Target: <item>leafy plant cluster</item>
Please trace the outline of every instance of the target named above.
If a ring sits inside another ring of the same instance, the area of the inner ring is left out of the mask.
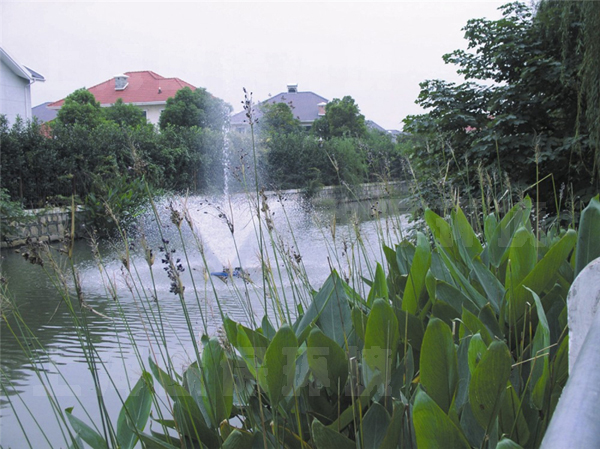
[[[10,128],[4,116],[0,117],[1,161],[1,185],[13,201],[17,201],[26,207],[42,207],[49,205],[70,204],[70,195],[91,207],[91,216],[113,221],[105,210],[105,202],[119,218],[127,218],[122,214],[132,214],[147,196],[142,180],[147,181],[151,188],[178,191],[205,189],[223,184],[222,156],[224,144],[224,128],[229,111],[228,106],[202,89],[192,91],[188,88],[179,91],[174,98],[169,99],[158,129],[146,121],[143,111],[132,105],[123,104],[121,100],[111,107],[102,108],[89,91],[80,89],[68,96],[54,121],[48,124],[18,121]]]
[[[418,232],[415,242],[403,241],[394,248],[384,247],[388,275],[378,263],[367,297],[362,297],[334,271],[305,310],[299,309],[298,316],[276,330],[266,315],[258,328],[249,328],[226,317],[223,324],[225,339],[203,337],[202,357],[180,374],[163,370],[151,358],[149,368],[168,396],[171,419],[154,419],[153,424],[163,429],[144,432],[154,396],[154,380],[145,371],[119,415],[118,440],[122,447],[132,447],[138,437],[146,447],[255,448],[319,449],[332,447],[381,449],[404,448],[538,448],[568,376],[568,349],[566,295],[575,275],[599,254],[600,199],[596,196],[582,215],[580,230],[555,230],[541,235],[531,225],[532,202],[527,198],[502,217],[491,214],[485,219],[485,233],[479,238],[458,206],[447,221],[429,209],[424,213],[430,236]],[[107,446],[102,437],[70,413],[69,419],[78,436],[95,448]]]
[[[258,163],[268,184],[278,189],[303,188],[311,192],[324,185],[355,185],[360,183],[396,179],[403,175],[403,158],[392,136],[375,129],[369,129],[366,125],[365,120],[353,98],[348,95],[342,99],[335,99],[327,104],[325,115],[315,121],[310,129],[303,127],[287,103],[264,104],[260,105],[261,116],[258,122],[258,149],[260,156]]]
[[[568,192],[571,202],[587,202],[600,188],[600,122],[599,118],[600,72],[598,53],[600,8],[598,2],[567,2],[544,0],[535,7],[516,2],[502,6],[503,16],[500,20],[471,19],[464,28],[469,50],[458,50],[443,56],[445,63],[454,64],[466,81],[460,84],[439,80],[427,80],[420,84],[421,91],[416,102],[429,112],[405,119],[405,130],[412,135],[413,140],[406,151],[429,205],[439,210],[436,200],[442,179],[447,188],[471,195],[483,184],[490,185],[497,198],[508,194],[516,198],[525,194],[535,194],[550,212],[557,209],[558,197],[566,198]]]

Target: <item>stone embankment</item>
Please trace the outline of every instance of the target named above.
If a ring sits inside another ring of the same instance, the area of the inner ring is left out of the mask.
[[[310,197],[311,203],[316,204],[334,202],[338,204],[347,202],[373,200],[385,198],[405,196],[409,189],[407,181],[396,181],[394,182],[369,183],[353,186],[330,186],[322,187]],[[288,197],[306,197],[306,192],[300,188],[293,190],[286,190],[280,193]],[[275,192],[265,192],[268,194],[275,194]]]
[[[27,216],[17,222],[8,222],[8,229],[18,229],[16,233],[5,232],[6,226],[2,226],[2,234],[0,237],[0,248],[11,248],[21,246],[29,240],[33,242],[55,242],[64,239],[65,233],[70,234],[71,226],[71,212],[70,208],[53,208],[49,209],[30,210],[26,211]],[[83,228],[82,213],[82,209],[79,207],[75,213],[76,236],[82,235]]]

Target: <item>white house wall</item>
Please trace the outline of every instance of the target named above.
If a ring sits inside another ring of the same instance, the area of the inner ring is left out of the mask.
[[[6,114],[9,124],[13,124],[19,115],[24,121],[32,118],[31,106],[30,87],[29,81],[16,75],[3,61],[0,68],[0,114]]]
[[[149,122],[153,124],[158,125],[159,119],[162,112],[165,108],[165,104],[160,105],[153,105],[137,106],[146,111],[146,117]]]

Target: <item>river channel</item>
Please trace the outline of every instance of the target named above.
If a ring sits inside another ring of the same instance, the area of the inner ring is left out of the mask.
[[[382,243],[393,245],[399,242],[407,224],[407,217],[400,212],[397,200],[346,203],[316,208],[298,198],[270,196],[263,211],[267,219],[258,224],[255,202],[243,194],[209,199],[201,197],[157,199],[155,212],[150,209],[128,233],[130,243],[126,245],[119,241],[101,241],[94,252],[88,238],[79,240],[73,245],[72,264],[62,251],[61,244],[52,244],[43,266],[30,263],[22,256],[28,249],[2,250],[1,274],[6,283],[2,307],[5,318],[1,323],[0,379],[2,383],[0,402],[0,444],[2,448],[43,447],[69,447],[68,426],[57,411],[73,406],[73,414],[89,424],[99,419],[98,400],[85,350],[92,346],[98,379],[107,408],[116,421],[122,400],[139,377],[149,357],[168,350],[169,357],[182,372],[195,358],[194,347],[203,334],[218,335],[221,324],[221,312],[238,322],[249,324],[260,321],[266,312],[275,324],[282,318],[310,300],[309,287],[318,290],[334,268],[360,293],[368,292],[368,287],[359,279],[372,277],[376,262],[383,262]],[[230,278],[225,282],[209,273],[240,266],[248,278]],[[174,286],[168,267],[174,267],[184,289],[184,302],[173,292]],[[273,275],[269,281],[262,275],[261,254]],[[76,294],[74,272],[79,280],[81,295]],[[153,266],[147,263],[148,250],[152,250]],[[277,311],[276,304],[285,304]]]

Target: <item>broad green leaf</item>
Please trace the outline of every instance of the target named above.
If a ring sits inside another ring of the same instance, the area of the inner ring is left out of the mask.
[[[459,255],[455,245],[451,226],[441,217],[432,211],[428,209],[424,212],[424,217],[438,245],[442,248],[456,260],[458,259]]]
[[[230,433],[228,437],[222,445],[222,449],[252,449],[253,442],[253,438],[252,434],[235,429]]]
[[[367,301],[368,306],[371,307],[373,302],[376,298],[381,298],[388,299],[389,297],[387,282],[386,278],[385,273],[381,264],[377,263],[376,268],[375,274],[375,278],[372,284],[372,287],[369,293]]]
[[[469,400],[476,421],[485,429],[490,429],[502,403],[503,395],[510,375],[512,360],[511,356],[505,343],[500,341],[494,341],[490,345],[473,371],[469,388]]]
[[[465,338],[461,339],[457,350],[458,370],[458,379],[457,388],[453,405],[452,407],[457,410],[461,410],[464,405],[468,403],[468,388],[471,377],[471,372],[469,368],[469,354],[468,352],[472,338],[472,336],[466,336]]]
[[[483,248],[477,236],[463,212],[461,208],[457,207],[451,214],[451,219],[453,236],[458,252],[467,266],[471,267],[474,259],[481,254]]]
[[[258,333],[239,324],[237,326],[237,341],[235,345],[243,359],[245,360],[248,369],[255,379],[258,367],[262,364],[269,341],[265,337]]]
[[[371,369],[377,369],[383,374],[385,379],[389,381],[390,375],[390,368],[395,354],[399,339],[398,324],[397,318],[388,302],[382,299],[376,299],[368,317],[363,355],[364,359]]]
[[[196,402],[189,396],[183,396],[177,399],[173,406],[173,417],[177,424],[177,430],[183,435],[197,441],[200,441],[210,449],[218,447],[219,443],[219,438],[217,434],[208,427],[204,418]]]
[[[410,267],[411,267],[415,252],[415,248],[413,244],[405,240],[396,246],[396,260],[398,268],[400,275],[404,276],[408,276],[410,272]]]
[[[393,408],[393,413],[382,442],[379,447],[379,449],[397,449],[401,436],[402,436],[404,409],[404,405],[395,402]]]
[[[276,332],[276,331],[271,324],[269,320],[267,315],[265,315],[262,320],[261,327],[263,335],[269,340],[271,340],[274,336]]]
[[[168,395],[175,401],[180,397],[189,396],[189,393],[177,382],[167,373],[155,364],[151,357],[148,358],[151,370],[154,376],[158,381],[160,385],[164,388]]]
[[[414,315],[396,308],[395,312],[397,317],[399,336],[402,342],[406,341],[414,348],[420,350],[424,334],[423,322],[419,318]]]
[[[367,317],[362,311],[359,307],[353,307],[351,313],[352,321],[355,333],[363,342],[365,338],[366,325],[367,321]]]
[[[574,247],[576,242],[577,234],[574,230],[568,230],[561,239],[552,246],[534,268],[513,291],[509,291],[508,321],[512,326],[522,317],[525,312],[527,303],[531,296],[526,287],[537,293],[538,295],[555,283],[558,271]]]
[[[417,232],[417,244],[406,286],[404,292],[402,300],[402,309],[413,314],[417,313],[419,305],[419,299],[425,283],[426,274],[429,269],[431,261],[431,249],[428,241],[424,234]]]
[[[360,434],[361,440],[364,446],[373,449],[378,449],[382,443],[385,437],[389,427],[391,419],[388,413],[384,407],[375,401],[369,408],[363,419]]]
[[[522,226],[515,233],[510,245],[508,259],[508,263],[506,271],[505,286],[509,291],[519,285],[533,269],[537,261],[536,239],[531,231]]]
[[[191,438],[200,440],[210,448],[218,446],[218,438],[216,434],[209,429],[198,405],[187,390],[174,380],[164,371],[154,363],[151,357],[149,357],[149,363],[154,376],[173,400],[175,402],[173,408],[173,418],[177,423],[177,427],[180,433]]]
[[[490,242],[497,226],[498,222],[495,214],[494,213],[490,213],[486,218],[485,216],[484,225],[484,230],[485,240],[486,242]]]
[[[439,254],[450,273],[457,287],[479,308],[484,307],[489,301],[480,293],[473,286],[471,282],[461,271],[457,265],[446,252],[442,251]]]
[[[483,340],[479,332],[472,336],[469,344],[468,351],[468,365],[470,373],[473,373],[477,365],[487,350],[487,345]]]
[[[509,439],[505,437],[500,440],[496,446],[496,449],[522,449],[524,448],[520,445]]]
[[[65,409],[66,415],[71,425],[79,437],[88,444],[94,449],[108,449],[108,446],[104,438],[93,429],[82,421],[75,417],[72,413],[73,407]]]
[[[462,432],[443,411],[434,400],[429,397],[425,392],[419,390],[416,395],[413,410],[413,419],[418,449],[470,449],[470,445],[465,438]]]
[[[494,309],[495,312],[498,313],[506,290],[497,278],[482,262],[480,258],[476,258],[472,264],[472,273],[483,288],[485,292],[487,299]]]
[[[498,321],[498,317],[492,308],[491,304],[488,304],[479,311],[478,317],[479,319],[490,333],[492,336],[500,340],[504,340],[504,334],[501,327],[500,323]]]
[[[155,436],[146,434],[141,434],[140,439],[143,443],[143,447],[147,449],[178,449],[178,447],[168,443],[160,439]]]
[[[502,219],[495,227],[494,231],[487,240],[488,245],[490,262],[497,268],[500,266],[507,256],[507,251],[510,246],[513,236],[516,230],[527,222],[531,213],[532,205],[531,199],[528,197],[521,202],[515,205]]]
[[[229,418],[231,412],[233,401],[233,376],[224,350],[217,339],[213,336],[205,347],[202,354],[202,377],[201,388],[203,404],[208,413],[213,428],[218,428],[221,422],[225,419]]]
[[[436,299],[440,300],[450,305],[459,313],[465,308],[474,314],[478,313],[479,307],[468,297],[461,291],[455,287],[443,281],[436,281]]]
[[[343,435],[325,426],[315,418],[312,423],[312,433],[316,449],[355,449],[356,445],[354,442]]]
[[[491,334],[487,328],[479,318],[470,312],[466,309],[463,309],[463,312],[461,320],[462,321],[460,335],[460,339],[469,334],[475,335],[476,333],[480,333],[482,338],[486,345],[488,345],[493,341]]]
[[[316,326],[311,332],[307,340],[307,351],[308,363],[315,377],[326,387],[330,388],[334,393],[339,394],[343,392],[349,372],[348,361],[345,351],[339,345],[329,338],[319,329]]]
[[[529,439],[530,433],[522,408],[521,401],[510,382],[509,382],[501,405],[499,417],[499,422],[501,433],[505,434],[522,445],[525,445]]]
[[[458,379],[458,364],[456,351],[450,327],[442,321],[433,317],[429,322],[424,337],[420,355],[421,383],[427,393],[439,406],[444,412],[448,413],[456,390]]]
[[[577,244],[575,270],[574,275],[577,276],[585,267],[589,263],[600,256],[600,195],[596,195],[582,212],[579,226]]]
[[[352,329],[352,322],[349,302],[357,295],[339,276],[335,270],[334,270],[316,295],[304,315],[295,327],[296,336],[301,345],[303,342],[302,336],[308,336],[308,328],[313,324],[317,324],[323,333],[340,345],[344,345],[346,339]]]
[[[258,375],[259,381],[263,389],[268,392],[271,404],[274,408],[283,397],[287,395],[293,386],[295,369],[296,365],[295,360],[298,344],[295,334],[289,325],[284,324],[278,331],[267,349],[263,363],[259,369]]]
[[[143,372],[140,378],[133,388],[125,402],[119,414],[117,424],[117,439],[122,449],[130,449],[134,447],[138,439],[138,435],[144,428],[149,417],[152,403],[153,393],[153,379],[149,373]]]
[[[550,331],[547,319],[539,296],[532,290],[526,287],[531,293],[535,302],[538,319],[538,323],[532,344],[532,355],[534,359],[532,362],[531,377],[530,384],[533,388],[532,393],[532,401],[539,410],[543,409],[545,394],[550,374],[549,369],[550,337]]]

